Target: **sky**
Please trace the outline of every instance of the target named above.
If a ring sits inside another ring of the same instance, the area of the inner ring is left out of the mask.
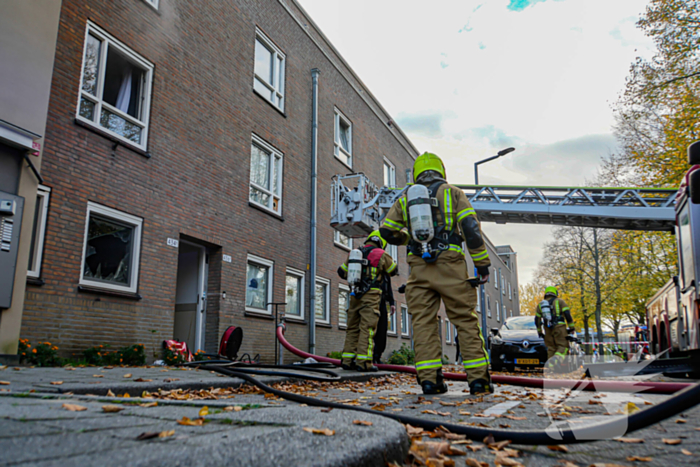
[[[648,0],[297,0],[420,151],[436,152],[446,164],[449,183],[473,183],[473,163],[492,155],[502,148],[513,146],[517,151],[479,167],[480,184],[567,186],[584,184],[595,177],[602,158],[616,151],[612,105],[623,89],[630,65],[639,56],[649,58],[653,53],[653,43],[635,26]],[[495,245],[510,244],[518,254],[520,284],[531,282],[545,243],[551,239],[551,226],[483,223],[482,229]]]

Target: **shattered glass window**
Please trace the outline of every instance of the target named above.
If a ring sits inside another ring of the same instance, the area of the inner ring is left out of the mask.
[[[130,278],[131,260],[133,252],[133,245],[134,227],[92,214],[89,219],[87,244],[85,254],[85,262],[83,266],[83,277],[99,281],[109,282],[121,285],[130,286]]]

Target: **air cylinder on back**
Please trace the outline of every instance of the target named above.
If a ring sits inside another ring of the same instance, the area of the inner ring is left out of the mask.
[[[362,272],[362,264],[363,256],[362,252],[358,249],[352,249],[349,255],[348,264],[348,271],[347,280],[349,284],[353,289],[360,284],[361,280]],[[354,296],[354,289],[353,294]]]
[[[428,188],[423,185],[417,184],[409,188],[407,194],[407,199],[408,215],[410,220],[411,234],[413,239],[422,244],[423,250],[423,258],[429,257],[428,244],[434,237],[434,228],[432,214],[430,195]]]

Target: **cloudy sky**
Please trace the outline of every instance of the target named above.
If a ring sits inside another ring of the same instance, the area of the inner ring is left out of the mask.
[[[594,178],[601,158],[617,149],[612,133],[613,115],[611,105],[622,90],[630,64],[638,56],[649,57],[653,51],[652,44],[634,25],[647,4],[646,0],[354,0],[298,0],[417,147],[418,150],[438,153],[446,163],[450,183],[473,183],[473,163],[511,145],[518,149],[505,157],[479,167],[481,184],[554,185],[578,185]],[[529,282],[542,254],[542,246],[550,237],[550,227],[529,225],[499,225],[486,223],[482,228],[495,244],[511,244],[518,253],[520,282]]]

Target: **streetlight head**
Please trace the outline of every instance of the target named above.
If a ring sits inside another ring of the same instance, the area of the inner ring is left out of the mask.
[[[497,153],[498,156],[500,157],[506,155],[511,152],[512,152],[516,149],[514,147],[510,147],[502,150]]]

